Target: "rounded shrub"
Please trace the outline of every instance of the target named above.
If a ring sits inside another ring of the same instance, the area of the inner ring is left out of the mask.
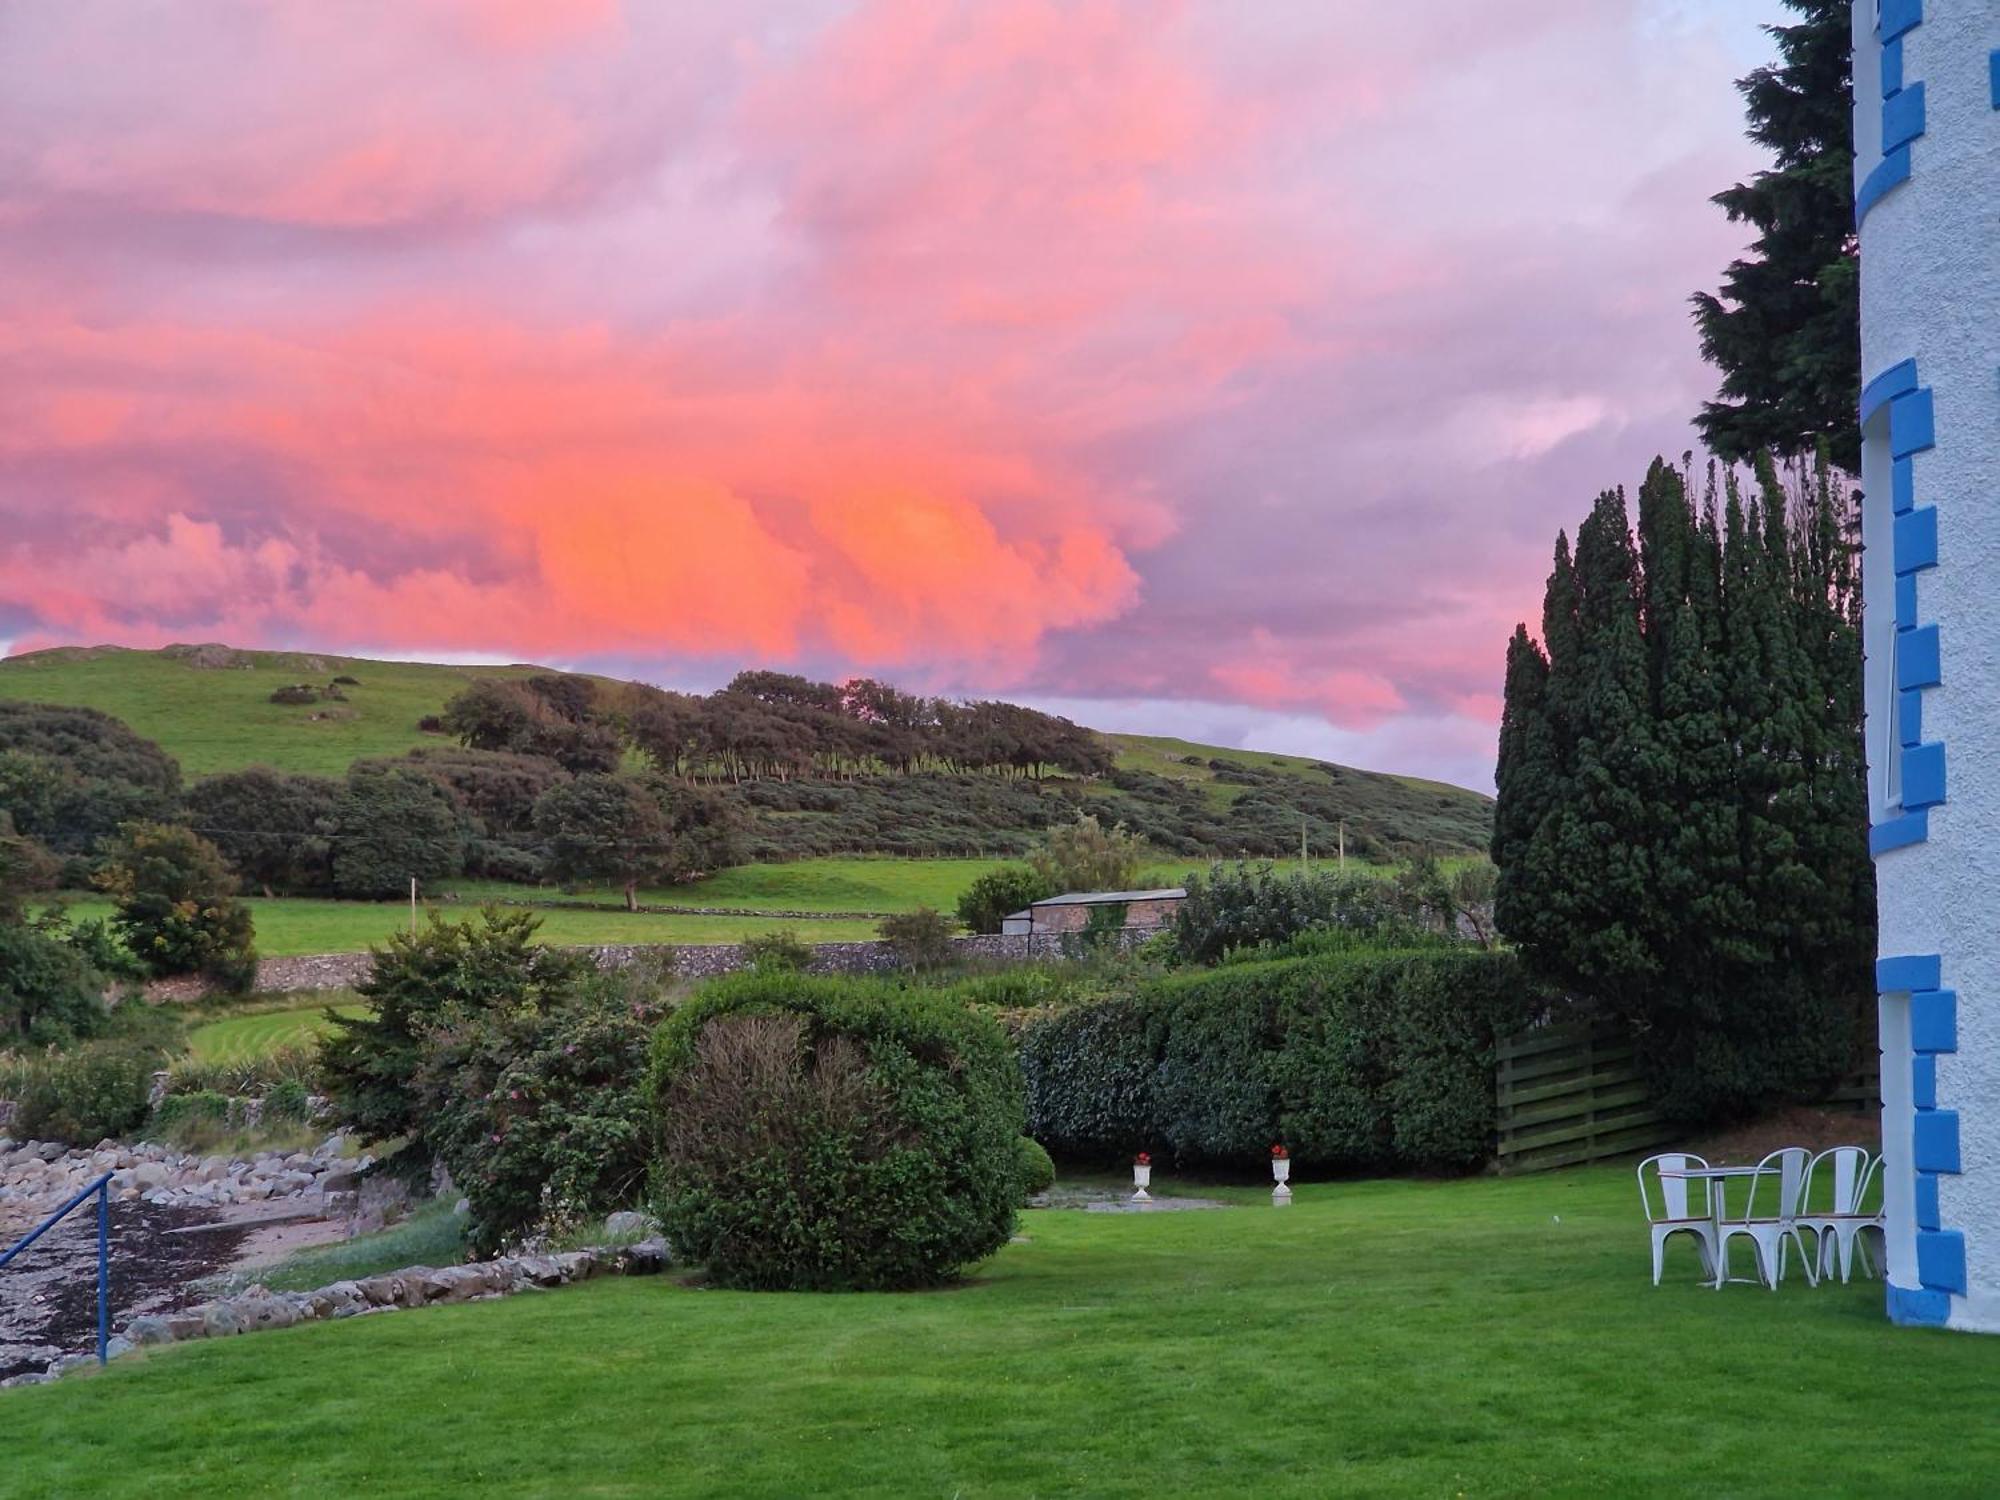
[[[655,1039],[649,1087],[657,1117],[656,1210],[669,1241],[722,1285],[756,1289],[907,1289],[941,1284],[1008,1241],[1020,1197],[1023,1102],[1018,1063],[999,1025],[939,995],[875,982],[756,973],[713,983],[662,1025]]]
[[[1021,1194],[1024,1199],[1049,1190],[1055,1184],[1056,1174],[1054,1164],[1047,1151],[1031,1137],[1023,1136],[1017,1140],[1017,1152],[1021,1184]]]

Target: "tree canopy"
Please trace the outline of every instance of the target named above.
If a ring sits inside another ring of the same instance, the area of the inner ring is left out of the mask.
[[[1859,469],[1858,245],[1854,223],[1852,168],[1851,6],[1848,0],[1783,0],[1802,20],[1766,28],[1778,45],[1779,61],[1738,81],[1749,119],[1749,138],[1773,152],[1774,166],[1714,196],[1731,221],[1753,226],[1757,237],[1748,253],[1728,265],[1718,293],[1699,292],[1692,299],[1704,355],[1723,372],[1719,398],[1706,403],[1695,421],[1710,449],[1725,460],[1748,461],[1765,449],[1784,457],[1809,455],[1824,442],[1834,462],[1851,474]]]
[[[1538,641],[1519,626],[1508,649],[1493,855],[1498,870],[1495,921],[1539,974],[1629,1019],[1664,1108],[1689,1121],[1724,1115],[1811,1093],[1849,1061],[1851,1005],[1869,990],[1874,912],[1863,751],[1858,578],[1850,535],[1855,499],[1825,468],[1788,490],[1767,460],[1747,496],[1731,475],[1713,476],[1698,506],[1683,474],[1657,460],[1639,491],[1636,537],[1622,490],[1600,495],[1571,549],[1559,536]]]

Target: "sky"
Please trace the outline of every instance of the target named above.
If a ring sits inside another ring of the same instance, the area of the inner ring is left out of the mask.
[[[0,1],[0,649],[196,641],[451,660],[533,660],[706,689],[753,665],[1035,703],[1097,726],[1314,755],[1490,788],[1504,646],[1515,620],[1536,617],[1554,535],[1653,456],[1692,447],[1688,416],[1710,392],[1686,307],[1744,242],[1707,198],[1759,166],[1731,81],[1767,58],[1775,0],[783,0],[364,0]]]

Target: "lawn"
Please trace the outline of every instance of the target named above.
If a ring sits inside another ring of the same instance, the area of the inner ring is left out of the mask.
[[[238,1063],[265,1056],[281,1049],[308,1046],[330,1028],[325,1016],[327,1005],[322,1003],[300,1008],[264,1011],[248,1015],[228,1016],[196,1027],[187,1035],[188,1054],[200,1063]],[[331,1006],[341,1016],[360,1016],[368,1008],[356,1002]]]
[[[919,1296],[795,1296],[698,1290],[669,1279],[619,1282],[180,1347],[0,1398],[0,1447],[11,1496],[426,1494],[646,1496],[1539,1496],[1992,1494],[2000,1464],[2000,1341],[1887,1325],[1879,1284],[1714,1292],[1692,1285],[1692,1251],[1682,1250],[1663,1289],[1652,1289],[1629,1171],[1597,1170],[1543,1177],[1303,1186],[1289,1211],[1244,1190],[1234,1211],[1146,1216],[1029,1212],[1014,1243],[959,1289]]]
[[[594,909],[541,909],[543,941],[560,945],[619,944],[728,944],[749,934],[782,930],[797,932],[809,942],[874,939],[877,924],[866,920],[826,920],[790,921],[770,918],[686,916]],[[354,902],[309,898],[251,898],[245,899],[253,914],[257,950],[264,957],[361,951],[410,926],[407,904]],[[111,904],[100,897],[81,897],[68,902],[67,909],[77,919],[110,916]],[[480,910],[477,902],[469,901],[434,907],[452,920],[471,918]]]

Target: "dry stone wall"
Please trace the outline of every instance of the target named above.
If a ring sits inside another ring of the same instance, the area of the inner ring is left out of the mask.
[[[368,953],[295,956],[260,961],[255,988],[273,992],[298,992],[351,987],[366,979],[372,965]],[[669,955],[676,973],[695,980],[716,977],[747,966],[741,945],[719,945],[593,945],[586,948],[603,967],[614,968]],[[962,961],[992,963],[1044,961],[1066,956],[1062,940],[1045,935],[979,935],[954,938],[955,957]],[[880,941],[813,943],[809,972],[831,974],[881,974],[894,972],[900,963],[892,947]],[[206,992],[203,982],[192,977],[156,982],[148,987],[148,996],[156,1000],[193,999]],[[1112,934],[1108,940],[1131,947],[1153,935],[1151,929]]]

